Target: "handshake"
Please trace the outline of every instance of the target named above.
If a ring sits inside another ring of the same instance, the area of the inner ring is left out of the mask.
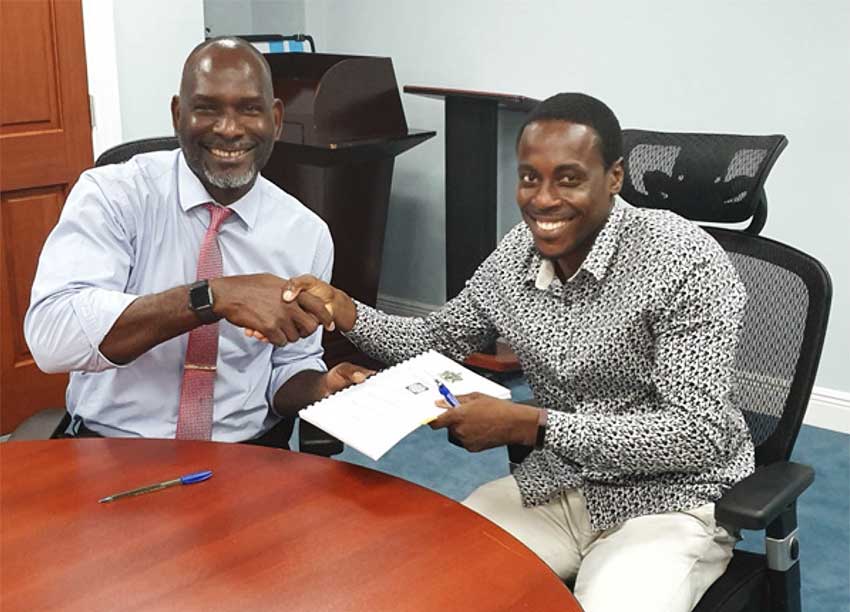
[[[293,342],[313,334],[320,325],[330,332],[336,329],[347,332],[353,327],[356,317],[356,309],[352,300],[346,293],[311,275],[305,275],[286,280],[270,274],[259,274],[224,277],[209,280],[214,298],[213,313],[244,329],[246,335],[280,346]]]

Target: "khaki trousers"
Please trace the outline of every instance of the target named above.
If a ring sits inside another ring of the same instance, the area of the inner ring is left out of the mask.
[[[715,524],[713,503],[692,510],[639,517],[602,531],[592,531],[583,493],[576,489],[566,491],[545,505],[528,508],[522,506],[518,487],[513,477],[509,476],[482,485],[462,503],[509,532],[531,549],[563,580],[575,580],[573,593],[586,612],[690,612],[708,588],[726,570],[736,539],[726,529]]]

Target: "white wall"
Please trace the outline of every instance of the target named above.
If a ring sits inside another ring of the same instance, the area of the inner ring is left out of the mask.
[[[850,355],[850,171],[850,4],[846,0],[746,2],[728,0],[681,2],[676,0],[588,3],[571,0],[432,0],[424,3],[418,0],[308,0],[306,6],[306,29],[327,52],[392,56],[399,84],[429,85],[517,93],[540,99],[559,91],[584,91],[601,98],[615,110],[623,126],[666,130],[788,135],[790,143],[766,183],[770,208],[765,234],[813,254],[829,268],[835,285],[831,321],[818,381],[820,386],[850,391],[847,360]],[[438,130],[438,137],[398,157],[394,179],[381,289],[384,295],[431,304],[441,304],[444,294],[444,237],[443,108],[441,102],[405,94],[403,98],[409,126]],[[512,197],[505,193],[501,205],[508,216]]]
[[[171,135],[173,131],[170,114],[170,99],[178,90],[183,62],[193,47],[204,40],[203,0],[146,0],[142,2],[120,0],[114,4],[116,55],[122,124],[122,136],[125,141],[148,137]]]
[[[123,141],[120,99],[118,87],[118,69],[116,55],[114,8],[113,0],[83,0],[84,30],[89,94],[93,101],[93,127],[92,131],[93,153],[95,159],[105,150]]]
[[[89,93],[94,99],[93,149],[95,158],[106,149],[126,141],[173,134],[170,115],[170,99],[178,90],[183,61],[193,47],[204,39],[203,0],[147,0],[143,2],[104,0],[83,0],[83,11]]]

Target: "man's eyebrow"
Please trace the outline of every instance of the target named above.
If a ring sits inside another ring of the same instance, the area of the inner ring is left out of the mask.
[[[585,167],[580,163],[576,162],[574,163],[569,163],[558,165],[555,169],[555,173],[559,173],[571,170],[581,172],[585,172]]]
[[[212,96],[201,93],[197,93],[192,95],[190,99],[194,101],[205,102],[218,102],[219,100],[216,96]],[[262,103],[265,101],[265,97],[261,95],[252,95],[238,98],[240,103]]]
[[[571,163],[559,164],[553,171],[556,173],[572,170],[577,170],[582,172],[586,172],[586,167],[582,164],[578,162]],[[536,169],[534,165],[527,162],[518,162],[518,169],[529,169],[534,170]]]

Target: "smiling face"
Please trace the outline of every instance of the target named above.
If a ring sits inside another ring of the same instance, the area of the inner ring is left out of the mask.
[[[517,146],[518,170],[517,201],[523,218],[532,233],[536,247],[543,256],[556,262],[561,278],[568,278],[579,268],[589,252],[597,235],[604,225],[613,206],[613,197],[622,188],[623,172],[622,160],[617,160],[606,170],[600,150],[597,132],[589,126],[558,120],[539,120],[526,125]]]
[[[283,111],[281,100],[273,99],[270,80],[260,58],[250,50],[229,41],[223,41],[203,48],[190,56],[183,73],[180,94],[171,100],[173,125],[188,165],[210,194],[220,204],[227,205],[236,201],[251,189],[259,172],[266,164],[281,130]]]

